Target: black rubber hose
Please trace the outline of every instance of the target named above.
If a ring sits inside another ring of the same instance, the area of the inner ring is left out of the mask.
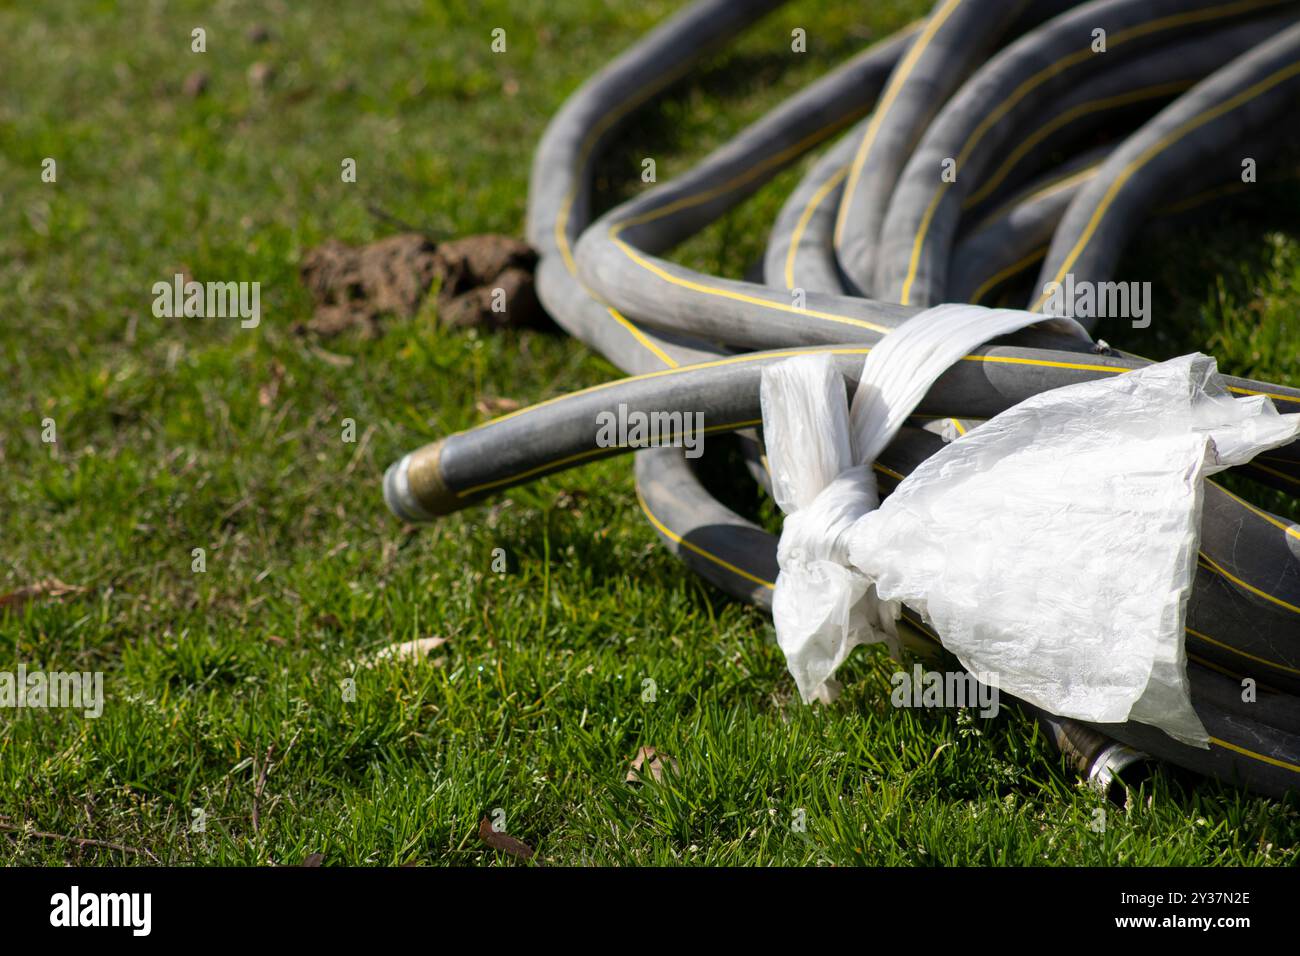
[[[987,304],[991,294],[1006,282],[1020,276],[1041,262],[1066,209],[1083,185],[1093,177],[1109,152],[1105,147],[1088,152],[1067,163],[1008,200],[1004,207],[992,210],[986,219],[974,228],[958,242],[948,274],[945,297],[955,301]]]
[[[1241,701],[1241,674],[1224,675],[1193,661],[1188,670],[1193,703],[1213,740],[1208,751],[1182,745],[1155,729],[1138,723],[1090,725],[1102,738],[1089,753],[1079,754],[1080,743],[1054,742],[1065,751],[1095,761],[1115,757],[1105,752],[1104,739],[1112,737],[1176,765],[1272,796],[1281,796],[1300,785],[1300,699],[1263,685],[1254,704]],[[678,449],[664,448],[638,454],[638,498],[644,513],[668,546],[684,562],[727,593],[769,610],[776,573],[776,537],[719,504],[701,485]],[[1042,716],[1055,733],[1080,737],[1080,723],[1044,714],[1031,707],[1027,709]],[[938,640],[916,616],[907,611],[907,622],[938,646]]]
[[[1219,26],[1245,14],[1279,9],[1281,0],[1259,0],[1249,3],[1214,0],[1097,0],[1055,18],[1002,51],[983,67],[948,101],[915,151],[891,197],[882,231],[874,285],[878,297],[908,305],[930,305],[938,301],[945,284],[945,271],[966,195],[980,185],[983,175],[1004,150],[1014,132],[1049,111],[1052,101],[1081,82],[1090,70],[1114,68],[1176,38]],[[1096,30],[1105,30],[1105,53],[1094,51]]]
[[[759,385],[763,367],[805,351],[823,351],[834,355],[840,371],[850,383],[855,382],[868,346],[842,346],[811,350],[791,349],[730,356],[703,364],[662,370],[596,386],[514,412],[469,430],[450,435],[419,451],[421,472],[432,468],[436,473],[423,475],[411,492],[426,517],[456,511],[510,486],[629,449],[600,445],[600,423],[605,416],[646,416],[678,412],[678,428],[685,429],[681,414],[698,412],[704,419],[704,435],[750,427],[760,422]],[[917,410],[923,414],[988,418],[1043,390],[1117,374],[1146,364],[1141,360],[1113,355],[1088,355],[992,345],[980,347],[941,376]],[[1273,399],[1282,411],[1300,411],[1300,389],[1274,386]],[[1238,394],[1259,394],[1254,382],[1227,377],[1228,387]],[[678,441],[685,436],[675,430],[664,438]]]
[[[1022,128],[1016,129],[962,202],[962,230],[972,221],[982,220],[1022,184],[1050,167],[1054,156],[1080,152],[1093,146],[1098,136],[1119,128],[1127,135],[1179,95],[1247,50],[1296,22],[1296,12],[1287,15],[1247,20],[1207,34],[1182,38],[1086,76],[1082,82],[1050,102],[1044,114],[1034,114]]]
[[[841,201],[844,182],[866,124],[862,122],[822,154],[784,203],[770,233],[764,261],[764,280],[767,285],[781,289],[841,295],[846,290],[833,249],[834,224]]]
[[[1169,192],[1170,185],[1192,170],[1218,164],[1223,179],[1241,175],[1243,156],[1230,146],[1255,137],[1270,124],[1279,124],[1292,115],[1300,95],[1300,25],[1296,25],[1241,56],[1184,94],[1120,146],[1072,203],[1056,233],[1039,276],[1039,289],[1072,273],[1076,281],[1105,281],[1111,274],[1125,243],[1141,221]],[[1034,307],[1041,307],[1045,298],[1041,294]]]
[[[821,123],[800,127],[798,115],[779,113],[741,135],[731,152],[720,150],[691,178],[648,193],[605,218],[637,240],[620,244],[597,224],[579,241],[578,262],[600,280],[592,289],[610,302],[599,303],[576,282],[565,252],[587,220],[585,197],[574,213],[577,191],[567,198],[572,218],[557,213],[553,247],[543,249],[541,283],[547,307],[564,309],[566,325],[630,369],[664,369],[631,380],[548,403],[430,446],[404,459],[392,498],[421,518],[445,507],[453,508],[512,483],[618,450],[592,446],[582,435],[596,430],[580,416],[601,410],[601,400],[631,398],[630,410],[651,413],[669,408],[704,410],[711,429],[750,428],[754,420],[726,421],[728,411],[757,407],[757,368],[777,355],[724,356],[703,338],[748,347],[777,347],[787,355],[792,341],[836,346],[843,372],[854,378],[865,347],[911,312],[840,296],[812,296],[804,308],[781,307],[769,288],[700,276],[647,255],[645,248],[666,248],[743,198],[744,187],[786,161],[852,118],[848,97],[834,101],[834,77],[801,102],[806,106],[833,97]],[[1285,640],[1295,576],[1294,529],[1239,501],[1207,492],[1204,568],[1199,575],[1188,621],[1208,620],[1204,651],[1232,662],[1207,665],[1287,671],[1295,642]],[[969,357],[931,391],[932,412],[951,401],[955,415],[986,415],[1024,396],[1079,375],[1096,377],[1142,364],[1131,356],[1080,354],[1080,344],[1072,340],[1056,354],[1001,344]],[[552,154],[584,198],[596,145],[618,120],[618,104],[605,103],[596,111],[589,96],[583,118],[566,120],[569,130]],[[671,81],[641,43],[626,57],[620,79],[629,93],[653,92]],[[877,466],[899,478],[934,450],[935,436],[922,432],[900,436]],[[731,550],[737,570],[751,548],[727,543],[746,538],[743,525],[723,521],[708,546]],[[709,25],[718,5],[703,3],[674,20]],[[626,269],[626,259],[637,264],[628,287],[599,271],[611,261]],[[1265,389],[1294,407],[1300,392],[1236,381],[1239,391]],[[651,497],[658,500],[683,484],[678,461]],[[700,487],[693,506],[700,516],[721,507]],[[1249,645],[1246,625],[1263,621],[1266,640]],[[650,468],[663,450],[642,451],[640,469]],[[476,455],[507,462],[508,467],[484,470]],[[625,317],[608,306],[625,304],[620,295],[635,305]],[[636,327],[629,316],[661,329],[664,335]],[[699,49],[684,48],[679,64],[686,64]],[[1239,541],[1251,542],[1250,555],[1236,553]],[[546,456],[566,448],[573,452],[560,461]],[[658,33],[660,46],[671,45],[669,31]],[[1220,539],[1236,520],[1236,538]],[[649,211],[656,214],[643,222],[627,221]],[[788,137],[804,129],[806,144]],[[590,264],[582,251],[592,236]],[[1283,739],[1273,753],[1290,753]],[[1235,4],[1238,11],[1263,5]],[[1243,631],[1226,636],[1218,627]],[[718,176],[729,160],[728,178]]]
[[[637,328],[633,323],[592,298],[578,283],[572,249],[590,220],[591,171],[604,146],[635,109],[679,80],[695,62],[718,50],[783,2],[779,0],[698,0],[662,24],[583,84],[550,122],[534,156],[529,192],[527,237],[540,255],[536,281],[539,300],[559,325],[628,372],[649,371],[667,364],[700,360],[716,350],[699,348],[688,333],[664,334]]]
[[[848,290],[860,295],[871,295],[878,237],[889,197],[896,181],[913,148],[944,101],[991,51],[1025,7],[1023,0],[939,0],[892,76],[879,106],[857,142],[845,181],[833,241]]]
[[[1068,208],[1085,186],[1094,180],[1112,149],[1104,146],[1084,153],[1008,199],[1004,206],[994,209],[958,241],[944,298],[954,301],[986,303],[991,293],[1004,283],[1021,276],[1040,265]],[[1235,191],[1224,188],[1241,182],[1239,177],[1219,164],[1207,164],[1190,169],[1172,188],[1164,204],[1154,208],[1142,227],[1154,230],[1165,219],[1185,220],[1203,217],[1216,202],[1231,197]],[[1286,145],[1273,137],[1241,143],[1243,152],[1266,164]],[[1025,305],[1037,297],[1030,295]]]

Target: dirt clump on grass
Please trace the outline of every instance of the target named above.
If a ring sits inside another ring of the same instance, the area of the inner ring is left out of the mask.
[[[326,338],[354,328],[371,337],[381,334],[384,316],[410,319],[417,315],[432,287],[437,286],[436,301],[439,322],[454,326],[480,326],[492,328],[537,325],[541,316],[532,274],[538,257],[528,244],[506,236],[487,234],[438,243],[419,233],[405,233],[356,247],[333,239],[305,253],[300,268],[300,277],[314,300],[315,316],[304,328]]]

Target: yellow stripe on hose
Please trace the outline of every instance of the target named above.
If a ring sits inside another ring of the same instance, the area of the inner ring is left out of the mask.
[[[607,389],[622,384],[652,379],[663,376],[771,358],[791,357],[804,354],[863,355],[870,353],[870,346],[796,350],[742,354],[711,361],[645,373],[604,382],[546,400],[503,415],[464,431],[474,431],[496,425],[519,416],[533,412],[565,400]]]
[[[1300,539],[1300,526],[1286,524],[1276,517],[1266,512],[1228,490],[1217,482],[1212,482],[1222,492],[1258,516],[1282,530],[1288,535]]]
[[[1024,81],[995,109],[985,117],[973,132],[956,159],[956,165],[959,169],[989,129],[1004,116],[1025,96],[1043,83],[1067,69],[1096,55],[1089,45],[1045,68]],[[1219,7],[1173,15],[1143,23],[1118,32],[1107,40],[1109,49],[1140,36],[1178,26],[1233,15],[1240,12],[1277,5],[1281,0],[1240,0]],[[900,303],[909,305],[910,293],[919,265],[920,253],[937,204],[952,183],[941,184],[925,215],[915,238],[908,272],[903,284]]]
[[[939,204],[946,191],[946,183],[944,187],[935,193],[923,216],[919,229],[916,235],[909,265],[909,270],[902,287],[900,299],[900,303],[905,305],[909,304],[911,288],[913,284],[919,264],[920,251],[931,222]]]
[[[755,296],[709,286],[673,275],[637,254],[628,243],[615,237],[618,229],[611,229],[610,238],[633,262],[667,282],[703,294],[725,298],[796,315],[813,317],[862,328],[883,334],[890,332],[888,327],[854,318],[770,301]]]
[[[1195,208],[1219,198],[1243,192],[1247,189],[1248,183],[1233,181],[1203,190],[1186,198],[1161,205],[1154,210],[1156,215],[1172,215]],[[1269,177],[1269,182],[1278,182],[1293,179],[1300,174],[1300,169],[1292,169],[1286,175],[1278,177]]]
[[[1125,373],[1132,370],[1126,368],[1082,363],[1076,363],[1003,356],[968,355],[963,357],[962,361],[986,362],[994,364],[1005,364],[1060,368],[1074,370],[1103,372],[1113,374]]]
[[[458,434],[485,429],[523,415],[531,413],[563,401],[628,383],[711,368],[767,360],[814,354],[843,355],[868,355],[872,348],[868,346],[854,347],[833,347],[797,349],[742,354],[711,361],[665,369],[605,382],[546,400],[506,414],[463,431]],[[1129,369],[1093,364],[1064,362],[1005,356],[969,355],[963,357],[963,361],[1050,367],[1117,374],[1129,371]]]
[[[769,582],[738,567],[686,540],[666,526],[650,509],[638,486],[636,490],[637,500],[643,512],[652,525],[662,534],[669,539],[744,579],[771,590],[775,587],[774,582]]]
[[[1190,119],[1168,133],[1123,168],[1105,193],[1075,245],[1066,257],[1056,275],[1054,281],[1061,282],[1087,246],[1118,192],[1134,173],[1167,147],[1190,132],[1232,110],[1293,76],[1300,74],[1300,61],[1281,69],[1209,110]],[[1045,291],[1032,306],[1030,311],[1039,311],[1048,296]]]
[[[1295,396],[1290,396],[1278,393],[1268,392],[1236,386],[1228,386],[1228,390],[1242,395],[1261,395],[1269,398],[1275,401],[1282,401],[1287,403],[1300,405],[1300,399]]]
[[[868,346],[855,347],[834,347],[795,349],[736,355],[691,365],[682,365],[605,382],[530,405],[458,433],[463,434],[494,426],[526,414],[532,413],[560,402],[629,383],[712,368],[812,354],[845,355],[868,355],[872,348]],[[1065,362],[1008,356],[968,355],[961,360],[983,363],[1048,367],[1113,374],[1125,373],[1130,369],[1094,364]],[[1300,530],[1288,528],[1242,500],[1236,499],[1290,534],[1300,536]],[[1242,392],[1250,392],[1244,389],[1233,389]]]
[[[625,317],[612,308],[607,307],[608,313],[628,331],[637,342],[669,368],[678,368],[679,364],[647,337],[644,333]]]
[[[1200,557],[1209,570],[1217,573],[1241,588],[1293,613],[1300,614],[1300,608],[1257,587],[1233,575],[1204,553],[1200,551]]]
[[[1206,668],[1240,681],[1247,676],[1208,659],[1188,651],[1187,656],[1188,660]],[[1269,693],[1285,693],[1272,686],[1258,681],[1255,687]]]
[[[712,189],[682,197],[675,201],[637,216],[612,224],[608,234],[614,240],[623,229],[653,221],[686,208],[701,204],[726,193],[752,180],[773,166],[778,166],[803,153],[865,113],[865,108],[840,118],[808,135],[797,143],[751,167]],[[634,335],[640,343],[671,367],[677,367],[678,363],[671,360],[640,333],[631,322],[612,309],[608,309],[612,316],[626,326]]]
[[[891,76],[888,86],[868,126],[854,159],[838,213],[833,239],[835,247],[839,247],[847,216],[847,208],[860,177],[863,165],[874,141],[881,123],[928,45],[943,24],[960,4],[961,0],[946,0],[942,7],[932,16],[926,20],[922,33],[909,49],[903,60]]]
[[[980,304],[984,296],[994,288],[1014,275],[1026,269],[1045,257],[1047,250],[1047,246],[1041,246],[1020,260],[996,273],[977,288],[971,297],[971,303]]]
[[[744,579],[771,590],[775,588],[775,584],[759,577],[686,540],[663,523],[651,510],[638,487],[636,491],[638,502],[645,516],[658,531],[669,539]],[[873,467],[892,477],[902,480],[902,476],[883,465],[876,463]]]
[[[1212,744],[1262,762],[1298,773],[1300,773],[1300,765],[1295,764],[1265,755],[1260,754],[1242,747],[1214,737],[1208,738]]]
[[[787,289],[794,289],[794,268],[799,245],[812,217],[824,201],[845,178],[849,169],[848,164],[841,167],[815,192],[802,212],[791,235],[785,266],[785,279]]]
[[[712,190],[681,199],[664,207],[626,221],[623,225],[636,225],[706,201],[752,179],[765,169],[798,155],[864,114],[868,107],[854,111],[813,132],[798,143],[775,155]],[[581,145],[578,165],[581,170],[600,135],[612,124],[684,73],[690,64],[686,64],[666,79],[649,87],[642,93],[609,112],[591,129]],[[554,228],[555,239],[569,273],[576,277],[577,269],[567,237],[567,225],[577,190],[571,190],[561,205]],[[611,315],[627,327],[641,344],[672,367],[677,366],[653,345],[624,317],[610,308]],[[922,21],[914,21],[898,33],[905,36],[919,28]]]
[[[536,466],[521,472],[487,482],[462,490],[453,491],[458,498],[468,498],[483,492],[514,483],[540,473],[609,453],[609,448],[601,447],[580,452]],[[701,434],[733,431],[743,428],[762,425],[762,419],[755,419],[709,426],[700,430]],[[904,475],[882,464],[876,463],[873,467],[896,480],[903,481]],[[649,373],[653,375],[661,373]]]
[[[661,76],[621,104],[611,109],[591,128],[580,146],[578,161],[579,175],[600,136],[619,120],[685,74],[694,66],[694,61],[688,61],[666,74]],[[567,269],[572,276],[578,272],[568,242],[567,225],[577,191],[576,187],[571,189],[562,203],[554,227],[554,235]]]
[[[1103,110],[1161,97],[1165,95],[1184,91],[1194,85],[1193,81],[1182,80],[1148,86],[1125,93],[1082,103],[1057,116],[1022,141],[982,186],[968,197],[963,204],[963,209],[969,209],[987,197],[1010,173],[1012,169],[1030,150],[1054,131],[1083,116]]]
[[[1000,217],[1022,201],[1030,201],[1042,199],[1078,184],[1095,175],[1103,165],[1104,159],[1047,182],[1038,190],[1029,195],[1013,197],[985,217],[976,228],[980,227]]]
[[[581,452],[534,467],[518,473],[455,492],[458,498],[471,497],[479,493],[516,482],[537,474],[566,465],[610,453],[612,448],[600,447]],[[704,434],[723,431],[730,431],[762,424],[761,419],[710,426],[700,429],[699,433]]]
[[[869,108],[864,106],[839,118],[807,135],[803,139],[779,152],[771,155],[726,181],[703,192],[691,194],[637,216],[621,220],[611,227],[611,233],[658,219],[675,212],[701,204],[735,189],[754,179],[770,168],[781,165],[809,150],[820,142],[863,116]]]
[[[849,112],[812,132],[796,143],[773,155],[726,181],[704,192],[692,194],[638,216],[623,220],[617,224],[616,231],[658,219],[671,213],[703,203],[750,181],[771,167],[781,165],[791,159],[800,155],[831,135],[865,115],[872,107],[864,105]],[[916,21],[899,31],[895,36],[905,35],[919,28],[921,21]]]
[[[1245,191],[1248,184],[1241,182],[1232,182],[1204,190],[1178,201],[1167,203],[1158,207],[1153,211],[1157,215],[1172,215],[1192,209],[1218,198]]]
[[[773,591],[775,583],[767,581],[723,559],[688,541],[666,526],[651,510],[637,487],[636,494],[639,506],[652,525],[664,536],[675,543],[695,553],[743,579]],[[1300,774],[1300,766],[1256,752],[1216,737],[1209,737],[1211,744],[1252,759],[1295,772]],[[1198,637],[1209,640],[1199,633],[1192,631]]]
[[[1300,670],[1241,650],[1219,641],[1189,627],[1185,627],[1185,632],[1200,640],[1239,656],[1284,672],[1300,675]]]
[[[1250,463],[1252,467],[1292,484],[1300,486],[1300,481],[1294,477],[1276,469],[1260,464],[1258,458]],[[1287,529],[1289,533],[1293,529]]]

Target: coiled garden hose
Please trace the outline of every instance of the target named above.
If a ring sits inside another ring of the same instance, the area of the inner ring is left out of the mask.
[[[703,413],[705,435],[742,432],[758,469],[759,383],[763,367],[805,350],[829,352],[850,388],[871,345],[925,305],[985,298],[1043,261],[1030,307],[1042,308],[1042,283],[1065,276],[1105,283],[1137,229],[1166,215],[1186,215],[1240,177],[1243,161],[1278,157],[1290,135],[1285,119],[1300,100],[1300,6],[1280,0],[1109,0],[1020,3],[940,0],[927,19],[869,48],[773,110],[680,178],[652,187],[592,221],[591,170],[624,119],[778,4],[770,0],[701,0],[667,21],[580,88],[553,119],[536,153],[529,197],[528,238],[539,251],[538,296],[556,322],[630,375],[626,378],[545,401],[414,450],[388,469],[383,488],[391,509],[407,521],[428,521],[544,475],[627,450],[598,440],[598,413]],[[1193,704],[1212,738],[1208,751],[1188,747],[1141,723],[1091,726],[1041,714],[1051,739],[1102,781],[1142,753],[1271,795],[1300,787],[1300,528],[1211,482],[1206,487],[1199,566],[1186,617]],[[1044,324],[974,351],[937,381],[918,414],[874,464],[886,492],[944,443],[924,418],[946,418],[954,435],[1043,390],[1124,373],[1147,361]],[[636,451],[638,501],[650,524],[687,566],[727,593],[767,609],[777,572],[775,536],[719,503],[677,447]],[[661,256],[745,199],[781,170],[845,130],[794,189],[770,234],[761,283],[704,275]],[[1300,449],[1292,444],[1244,470],[1293,492],[1300,484]],[[1300,412],[1300,388],[1229,377],[1234,395],[1268,394],[1281,412]],[[935,641],[916,614],[904,613],[919,642]]]

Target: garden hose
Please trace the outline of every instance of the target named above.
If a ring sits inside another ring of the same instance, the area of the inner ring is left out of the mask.
[[[630,449],[598,439],[598,415],[662,416],[669,443],[687,438],[687,413],[702,414],[707,439],[760,426],[759,385],[762,368],[797,353],[828,352],[851,388],[873,343],[930,302],[984,297],[1043,258],[1041,281],[1069,273],[1092,282],[1108,282],[1126,242],[1166,208],[1184,216],[1197,196],[1239,180],[1244,147],[1256,161],[1274,156],[1288,134],[1279,121],[1300,97],[1300,10],[1277,1],[1127,0],[1017,4],[943,0],[924,21],[864,51],[793,97],[675,180],[654,186],[592,220],[591,170],[622,120],[778,3],[708,1],[685,8],[582,87],[553,120],[536,154],[529,200],[529,239],[539,251],[538,294],[555,321],[627,372],[630,377],[548,400],[429,444],[403,457],[385,476],[385,497],[398,516],[419,522],[466,507],[520,483]],[[1040,714],[1054,741],[1104,783],[1140,752],[1271,795],[1287,793],[1300,779],[1300,527],[1207,482],[1198,570],[1186,616],[1192,704],[1212,737],[1209,750],[1188,747],[1141,723],[1093,726]],[[637,496],[648,521],[686,564],[729,595],[768,608],[776,572],[776,536],[719,503],[678,447],[637,450]],[[973,351],[938,380],[918,411],[961,432],[1041,391],[1138,369],[1147,362],[1045,323]],[[790,194],[769,239],[761,283],[705,275],[661,258],[814,148],[846,130]],[[945,443],[920,417],[874,463],[885,493]],[[1234,395],[1267,394],[1282,412],[1300,411],[1300,389],[1228,377]],[[1300,450],[1292,444],[1259,461],[1281,487],[1300,488]],[[750,463],[761,461],[761,445],[750,437]],[[955,160],[953,181],[939,178],[948,159]],[[1258,690],[1254,700],[1242,700],[1247,678]]]
[[[1089,70],[1097,70],[1099,57],[1109,71],[1159,46],[1198,31],[1207,32],[1204,42],[1215,45],[1214,30],[1247,12],[1276,12],[1282,4],[1271,1],[1226,4],[1212,0],[1102,0],[1081,5],[1040,27],[993,57],[946,103],[911,156],[894,188],[881,234],[875,269],[876,284],[883,298],[911,305],[928,305],[942,298],[949,253],[967,192],[978,188],[1003,151],[1009,148],[1016,129],[1049,109],[1051,101],[1078,85]]]

